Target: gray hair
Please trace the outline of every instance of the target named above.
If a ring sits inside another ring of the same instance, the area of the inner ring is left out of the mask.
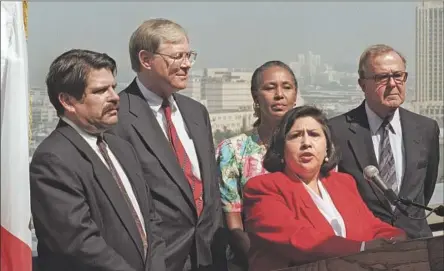
[[[405,67],[407,65],[405,57],[400,53],[400,52],[389,46],[384,44],[377,44],[369,47],[361,54],[359,62],[358,70],[359,78],[363,78],[366,71],[366,70],[369,60],[373,59],[378,56],[392,52],[394,52],[400,56],[404,64]]]
[[[133,32],[129,42],[129,50],[131,65],[132,69],[136,72],[140,72],[140,67],[139,54],[142,49],[152,53],[156,52],[162,44],[167,43],[177,44],[188,38],[187,34],[184,28],[171,20],[159,18],[157,19],[151,19],[144,22]]]

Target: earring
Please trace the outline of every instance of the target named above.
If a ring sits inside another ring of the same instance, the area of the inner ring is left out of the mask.
[[[327,158],[326,156],[324,159],[325,162],[328,162],[329,160],[328,156]]]
[[[256,103],[253,103],[254,117],[258,118],[259,116],[259,111],[260,107],[258,103],[254,102]]]

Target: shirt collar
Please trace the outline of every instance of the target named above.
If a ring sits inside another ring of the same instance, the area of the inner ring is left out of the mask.
[[[365,101],[365,108],[369,124],[372,134],[373,135],[377,134],[378,131],[383,121],[368,105],[367,101]],[[393,117],[390,121],[390,125],[391,125],[395,133],[400,135],[402,132],[401,125],[400,121],[399,108],[395,110]]]
[[[143,84],[137,76],[136,78],[136,82],[143,95],[151,109],[155,112],[158,112],[161,108],[163,100],[163,98],[159,96],[155,93],[151,91],[143,85]],[[177,104],[172,94],[168,99],[169,100],[172,111],[173,113],[177,108]]]
[[[61,116],[60,118],[69,125],[80,134],[81,137],[93,148],[95,148],[97,144],[97,135],[90,134],[88,133],[82,129],[72,121],[66,117],[65,116]]]

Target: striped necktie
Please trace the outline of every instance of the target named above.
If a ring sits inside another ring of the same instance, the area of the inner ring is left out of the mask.
[[[381,123],[382,134],[380,147],[379,166],[380,173],[381,177],[386,183],[387,187],[392,189],[397,195],[398,191],[395,162],[393,153],[389,138],[390,130],[394,130],[393,129],[390,123],[390,118],[385,118],[382,124]]]

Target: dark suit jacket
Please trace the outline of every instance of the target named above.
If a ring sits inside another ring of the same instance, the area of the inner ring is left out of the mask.
[[[355,179],[362,197],[374,214],[383,220],[405,230],[410,238],[431,236],[432,234],[426,220],[415,220],[407,217],[396,210],[392,217],[390,204],[383,196],[380,190],[369,184],[363,177],[363,169],[369,165],[378,166],[371,137],[371,133],[365,109],[365,104],[363,103],[358,107],[344,114],[331,119],[329,125],[333,135],[333,140],[341,155],[341,159],[338,167],[339,171],[351,174]],[[436,121],[401,108],[399,109],[403,138],[405,152],[404,159],[405,170],[400,189],[399,196],[412,200],[418,203],[427,205],[432,197],[437,179],[437,173],[439,161],[439,128]],[[407,208],[409,216],[420,217],[425,215],[424,211],[415,207]]]
[[[199,162],[203,186],[204,207],[201,215],[197,218],[197,214],[191,188],[176,158],[175,154],[148,104],[134,80],[128,87],[119,94],[120,98],[119,124],[111,131],[132,144],[142,164],[145,180],[149,183],[158,213],[162,219],[162,232],[167,248],[166,261],[167,269],[173,271],[183,270],[186,261],[190,254],[193,266],[211,266],[212,270],[224,269],[225,254],[222,239],[222,218],[221,203],[218,185],[218,173],[216,163],[209,116],[205,107],[196,101],[179,94],[173,94],[195,146]]]
[[[343,219],[346,230],[346,238],[336,236],[331,226],[321,213],[302,182],[293,180],[283,173],[277,172],[255,177],[249,180],[244,188],[244,206],[246,231],[250,233],[251,239],[250,264],[250,270],[258,271],[263,270],[273,270],[329,257],[335,257],[359,252],[363,241],[368,241],[377,238],[388,238],[404,234],[403,230],[395,228],[375,217],[363,201],[358,191],[353,177],[343,173],[333,172],[321,181]]]
[[[124,170],[132,186],[143,216],[149,245],[147,257],[144,256],[142,242],[130,210],[112,175],[100,158],[76,130],[61,120],[58,126],[39,146],[35,152],[30,167],[31,189],[31,205],[38,245],[38,250],[40,269],[46,271],[106,271],[132,271],[165,270],[164,253],[165,245],[159,233],[159,219],[156,215],[149,189],[142,176],[141,168],[134,151],[128,143],[112,135],[106,135],[105,140]]]

